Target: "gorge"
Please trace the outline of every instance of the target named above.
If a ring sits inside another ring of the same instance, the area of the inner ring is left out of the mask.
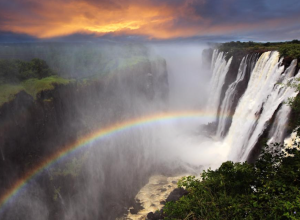
[[[219,47],[210,48],[193,44],[180,46],[144,45],[114,45],[107,49],[100,46],[99,51],[95,45],[68,46],[57,49],[54,45],[44,45],[41,51],[38,46],[21,47],[5,46],[5,51],[13,51],[11,57],[4,53],[0,54],[0,58],[30,59],[36,56],[46,61],[52,69],[64,72],[56,74],[69,80],[68,83],[54,85],[52,89],[38,90],[34,97],[25,89],[18,91],[0,106],[0,143],[1,149],[0,170],[1,180],[0,219],[107,219],[126,218],[129,208],[136,205],[135,197],[152,176],[159,175],[170,177],[178,175],[193,174],[197,175],[204,169],[210,167],[215,168],[227,160],[254,162],[263,147],[262,138],[268,137],[266,142],[282,142],[294,128],[287,128],[291,107],[286,104],[289,98],[297,97],[298,92],[291,86],[299,77],[299,67],[297,59],[288,61],[277,51],[246,51],[241,54],[228,52]],[[62,56],[56,62],[53,57]]]

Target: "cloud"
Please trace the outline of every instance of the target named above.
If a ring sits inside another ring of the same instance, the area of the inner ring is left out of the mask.
[[[12,32],[8,32],[0,31],[0,42],[12,43],[19,42],[33,42],[37,41],[37,38],[31,36],[26,34],[17,34]]]
[[[31,0],[10,0],[12,1],[0,2],[0,31],[10,32],[30,35],[42,39],[56,38],[71,35],[89,36],[100,37],[109,35],[116,36],[141,36],[148,39],[165,39],[203,37],[212,36],[225,36],[243,35],[255,33],[264,34],[280,28],[283,26],[294,26],[300,18],[299,12],[300,6],[300,1],[296,0],[283,1],[263,0],[154,0],[56,0],[49,1]],[[300,36],[296,33],[288,35],[294,38]],[[293,31],[290,28],[289,33]]]

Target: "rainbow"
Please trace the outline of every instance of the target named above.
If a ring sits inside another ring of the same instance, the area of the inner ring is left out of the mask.
[[[8,203],[18,196],[19,192],[23,190],[30,181],[44,170],[49,168],[60,160],[64,158],[71,153],[72,153],[89,145],[93,141],[102,139],[102,138],[117,134],[123,131],[134,128],[151,124],[163,121],[163,122],[178,119],[212,119],[215,117],[208,112],[202,111],[185,111],[181,112],[167,112],[148,115],[122,122],[117,123],[100,129],[87,135],[80,138],[74,142],[64,146],[59,151],[54,153],[38,164],[26,173],[9,188],[6,193],[0,196],[0,214]]]

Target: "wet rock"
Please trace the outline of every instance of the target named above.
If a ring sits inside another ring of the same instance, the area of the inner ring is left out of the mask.
[[[166,202],[175,201],[179,200],[181,197],[188,194],[188,191],[184,190],[186,189],[181,188],[177,188],[173,190],[167,198]]]
[[[166,201],[162,200],[161,199],[160,204],[165,205]]]
[[[130,208],[130,213],[133,214],[137,214],[138,212],[139,211],[133,208],[131,210]]]
[[[175,188],[170,194],[166,200],[167,201],[161,200],[160,203],[161,204],[165,205],[167,203],[165,202],[175,201],[179,200],[181,197],[188,194],[188,193],[189,192],[182,188]],[[153,212],[149,212],[147,216],[147,219],[150,220],[157,220],[164,219],[163,211],[163,207],[158,213],[158,211],[154,213]],[[174,180],[173,182],[175,182]]]
[[[151,213],[148,213],[147,218],[148,219],[154,219],[155,216],[153,212],[149,212]]]
[[[133,214],[138,214],[139,211],[145,208],[141,205],[141,204],[139,199],[136,199],[134,205],[133,203],[133,207],[129,209],[130,213]]]
[[[158,212],[153,213],[153,212],[148,213],[147,218],[149,220],[158,220],[163,219],[162,211],[160,212],[156,211]]]

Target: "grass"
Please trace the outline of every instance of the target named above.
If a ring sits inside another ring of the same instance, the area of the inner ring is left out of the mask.
[[[55,85],[60,85],[58,84],[64,85],[69,84],[72,80],[67,79],[56,76],[51,76],[41,79],[30,79],[21,83],[21,84],[25,91],[29,94],[34,98],[36,98],[36,95],[40,92],[44,90],[50,90],[54,89]]]
[[[13,100],[16,94],[23,90],[23,87],[20,85],[4,84],[0,84],[0,106],[6,102]]]
[[[55,85],[63,84],[64,85],[74,81],[74,80],[67,79],[56,76],[51,76],[41,79],[37,79],[35,78],[24,81],[19,84],[0,84],[0,106],[4,104],[6,102],[13,100],[16,94],[23,90],[24,91],[30,95],[35,99],[37,94],[42,91],[45,90],[50,90],[54,89]]]

